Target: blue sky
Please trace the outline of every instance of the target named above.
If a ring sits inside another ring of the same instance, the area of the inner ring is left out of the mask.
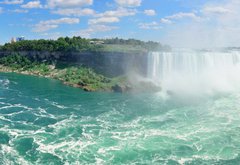
[[[49,39],[55,39],[61,36],[80,36],[90,38],[96,37],[101,38],[119,37],[124,38],[135,38],[143,40],[153,40],[172,45],[181,46],[194,46],[198,45],[207,46],[219,46],[238,45],[240,38],[235,34],[239,31],[240,25],[240,4],[239,0],[0,0],[0,44],[10,41],[11,37],[24,36],[28,39],[38,39],[42,38]]]

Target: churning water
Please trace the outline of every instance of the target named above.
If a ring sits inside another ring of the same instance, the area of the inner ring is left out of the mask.
[[[232,84],[238,86],[238,69],[239,57],[238,53],[222,53],[218,55],[213,53],[178,54],[174,53],[152,53],[150,56],[149,75],[156,83],[160,83],[188,100],[184,102],[176,97],[170,95],[167,99],[160,94],[140,94],[90,93],[83,92],[82,90],[65,86],[58,81],[22,75],[0,73],[0,164],[41,164],[65,165],[72,164],[166,164],[172,165],[207,164],[225,165],[230,164],[234,165],[240,163],[240,92],[232,90]],[[193,93],[199,90],[205,96],[193,101],[183,93],[190,88]],[[209,96],[209,91],[221,90],[225,92]],[[213,81],[216,77],[219,78],[220,83]],[[199,82],[207,85],[201,87]],[[201,77],[208,78],[202,81]]]

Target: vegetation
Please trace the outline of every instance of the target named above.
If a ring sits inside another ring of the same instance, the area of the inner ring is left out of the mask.
[[[116,45],[127,46],[125,47],[137,50],[154,51],[167,50],[171,49],[170,48],[170,47],[165,45],[161,45],[160,43],[152,41],[149,41],[145,42],[140,40],[132,39],[125,39],[127,40],[117,38],[113,38],[111,39],[105,39],[104,42],[107,45],[112,45],[110,46]]]
[[[0,50],[5,51],[44,51],[55,52],[59,51],[64,52],[74,51],[78,52],[87,51],[92,51],[94,52],[99,50],[102,46],[100,45],[95,45],[90,43],[90,40],[79,37],[75,37],[71,38],[67,37],[63,38],[64,37],[61,37],[56,40],[42,40],[44,39],[38,40],[28,40],[20,41],[12,43],[7,43],[1,47],[0,46]]]
[[[80,87],[87,91],[108,90],[111,89],[111,85],[112,79],[104,77],[103,75],[97,74],[91,69],[89,68],[80,67],[80,68],[75,67],[71,67],[66,69],[60,74],[56,77],[61,80],[66,84],[68,84],[74,86]]]
[[[51,77],[60,80],[65,84],[81,88],[87,91],[103,91],[112,90],[112,87],[118,83],[124,81],[124,79],[119,77],[115,78],[108,78],[96,73],[92,69],[83,67],[69,67],[61,69],[57,69],[47,63],[42,63],[34,61],[32,61],[28,58],[24,56],[22,56],[18,54],[13,54],[8,56],[0,58],[0,71],[4,71],[8,72],[10,71],[27,74],[42,76],[47,77]]]
[[[4,45],[0,47],[1,52],[2,51],[16,52],[25,51],[37,51],[60,52],[84,52],[88,51],[89,52],[93,52],[110,51],[117,52],[148,51],[168,50],[171,49],[167,46],[164,46],[157,42],[150,41],[146,42],[134,39],[128,39],[126,40],[117,38],[107,39],[87,39],[79,37],[71,37],[73,38],[65,37],[66,38],[61,37],[56,40],[28,40],[20,41],[12,43],[7,43]],[[105,44],[100,44],[96,41],[103,41],[104,43]],[[95,41],[96,43],[95,43],[91,41]]]
[[[13,54],[8,56],[0,58],[0,65],[7,67],[8,67],[13,71],[17,71],[21,72],[28,71],[33,73],[37,73],[36,72],[41,75],[46,75],[50,73],[50,70],[49,65],[48,65],[45,63],[41,63],[34,61],[32,61],[26,57],[22,56],[18,54]]]

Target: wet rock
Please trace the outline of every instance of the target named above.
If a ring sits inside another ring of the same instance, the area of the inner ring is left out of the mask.
[[[95,90],[88,86],[84,86],[82,89],[87,92],[94,92]]]
[[[114,92],[120,93],[129,92],[131,90],[131,86],[129,85],[119,84],[117,84],[113,86],[112,89]]]
[[[87,84],[83,82],[79,82],[78,85],[82,87],[86,86]]]

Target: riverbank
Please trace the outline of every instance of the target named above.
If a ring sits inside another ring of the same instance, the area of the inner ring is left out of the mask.
[[[34,69],[30,69],[26,70],[22,68],[17,69],[2,65],[0,65],[0,72],[11,73],[11,72],[20,74],[36,76],[55,79],[61,81],[63,84],[77,88],[80,88],[88,92],[102,91],[115,92],[122,92],[124,91],[115,88],[118,87],[126,88],[127,81],[125,77],[107,78],[101,75],[99,75],[92,71],[91,69],[87,68],[78,68],[74,67],[63,69],[57,69],[52,65],[44,65],[44,67],[48,70]],[[126,89],[124,92],[127,92]],[[129,89],[130,91],[130,86]]]
[[[137,92],[156,92],[161,91],[161,87],[158,86],[153,83],[154,82],[142,80],[137,81],[137,79],[135,83],[130,82],[126,76],[121,76],[113,78],[107,78],[101,75],[96,76],[96,74],[94,77],[88,78],[88,80],[81,78],[85,73],[89,74],[89,72],[92,72],[91,69],[83,68],[78,68],[74,67],[60,70],[58,69],[54,69],[54,66],[50,65],[48,65],[49,70],[47,73],[39,70],[20,70],[22,69],[17,70],[6,66],[0,65],[0,72],[9,73],[15,73],[35,76],[55,79],[61,81],[64,85],[71,86],[76,88],[80,88],[87,92],[95,92],[99,91],[112,92],[118,93]],[[82,75],[78,73],[82,71]],[[88,73],[85,71],[88,70]]]
[[[0,72],[12,72],[21,74],[38,76],[43,77],[56,79],[61,81],[63,84],[83,89],[85,91],[114,91],[116,86],[126,86],[128,80],[123,76],[116,77],[112,78],[109,78],[97,73],[92,69],[84,67],[67,67],[59,69],[54,64],[50,64],[31,61],[26,57],[15,54],[16,55],[11,55],[1,58],[0,59]]]

